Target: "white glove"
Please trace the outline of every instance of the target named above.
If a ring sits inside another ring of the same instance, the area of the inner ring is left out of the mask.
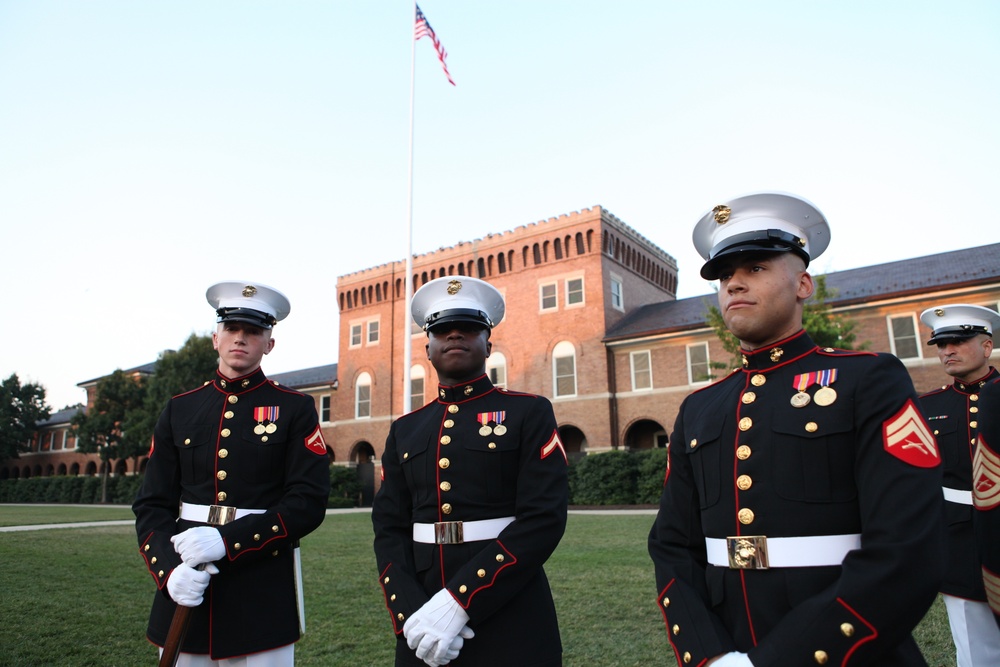
[[[474,632],[467,625],[460,629],[457,637],[452,641],[441,662],[438,663],[425,658],[425,662],[431,667],[439,667],[447,664],[458,657],[460,651],[464,644],[465,639],[470,639],[474,636]]]
[[[221,559],[226,555],[225,544],[217,528],[205,526],[191,528],[171,537],[171,542],[184,563],[192,567]]]
[[[177,604],[189,607],[199,606],[203,601],[205,591],[209,583],[211,576],[219,572],[218,568],[210,563],[205,565],[204,569],[195,569],[182,562],[171,572],[166,585],[168,593]]]
[[[753,664],[746,653],[736,652],[735,651],[723,655],[710,662],[711,667],[753,667]]]
[[[451,651],[452,644],[470,618],[446,588],[439,591],[409,618],[404,625],[403,633],[409,647],[416,651],[416,656],[433,667],[443,664],[457,657],[460,646],[454,652],[454,656],[445,659]],[[471,638],[473,634],[470,628],[464,638]]]

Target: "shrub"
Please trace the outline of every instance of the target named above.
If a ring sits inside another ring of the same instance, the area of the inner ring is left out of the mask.
[[[622,451],[614,451],[585,457],[578,461],[576,465],[571,503],[579,505],[603,505],[634,504],[636,496],[636,482],[637,472],[636,457],[630,453]]]
[[[358,506],[362,488],[356,468],[343,466],[330,466],[330,477],[331,487],[327,506],[331,508],[342,508]]]
[[[662,448],[643,450],[634,454],[638,457],[637,484],[637,496],[636,503],[641,504],[658,504],[660,499],[666,471],[667,457],[667,450]]]

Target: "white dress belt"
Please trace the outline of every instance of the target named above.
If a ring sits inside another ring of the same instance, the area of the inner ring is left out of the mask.
[[[180,518],[185,520],[216,525],[222,525],[253,514],[262,514],[267,511],[263,509],[244,509],[227,506],[211,505],[202,505],[181,503]]]
[[[736,569],[765,569],[775,567],[811,567],[840,565],[847,553],[861,546],[861,534],[785,537],[746,536],[722,538],[706,538],[707,560],[712,565]]]
[[[944,499],[949,502],[966,505],[973,505],[972,490],[963,490],[946,487],[942,487],[943,491]]]
[[[431,523],[414,523],[412,533],[414,542],[432,544],[458,544],[466,542],[494,539],[514,520],[513,516],[492,519],[469,521],[455,521]]]

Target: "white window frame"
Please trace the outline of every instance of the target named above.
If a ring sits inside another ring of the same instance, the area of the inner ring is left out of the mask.
[[[711,374],[711,370],[710,349],[707,341],[688,344],[685,349],[686,357],[686,363],[688,378],[688,383],[693,385],[709,383],[712,379]],[[691,353],[694,348],[700,348],[704,350],[705,379],[698,379],[694,371]]]
[[[367,372],[363,372],[358,377],[355,388],[355,398],[354,402],[356,419],[367,419],[371,418],[371,385],[372,387],[371,377]],[[362,389],[366,389],[367,397],[362,398]]]
[[[541,312],[545,312],[557,310],[559,302],[558,297],[558,282],[550,282],[548,283],[543,283],[539,285],[539,309]],[[546,295],[545,293],[546,288],[552,288],[552,295]],[[551,299],[551,305],[546,306],[546,299]]]
[[[505,355],[501,352],[493,351],[486,361],[486,368],[487,374],[496,387],[507,388],[507,376],[506,367],[507,365]]]
[[[332,408],[331,406],[332,402],[330,394],[320,395],[320,421],[324,423],[330,423],[332,414]]]
[[[374,319],[366,322],[366,345],[376,345],[379,343],[380,335],[380,323],[379,319]]]
[[[913,360],[919,360],[923,358],[922,343],[915,313],[895,315],[887,315],[886,320],[887,329],[890,345],[890,352],[902,361]],[[895,321],[904,321],[908,319],[912,327],[912,338],[917,355],[901,357],[897,350],[897,339],[893,325]]]
[[[563,398],[574,397],[578,395],[578,376],[576,364],[576,347],[567,341],[562,341],[553,348],[552,372],[553,384],[553,397],[558,398]],[[559,392],[559,379],[568,377],[572,377],[573,387],[573,392],[564,394]],[[572,376],[567,374],[559,375],[559,362],[565,359],[570,359],[572,364]],[[572,351],[567,355],[566,351]]]
[[[564,290],[567,308],[576,308],[585,307],[586,303],[585,294],[585,281],[583,276],[573,276],[575,277],[566,278],[564,284]],[[577,281],[580,283],[579,290],[571,290],[570,284]],[[570,302],[571,295],[578,295],[580,301]]]
[[[361,347],[363,342],[363,332],[364,330],[363,323],[351,323],[349,330],[349,348],[352,349]]]
[[[418,364],[411,366],[409,394],[410,392],[411,410],[424,406],[426,398],[426,375],[424,367]],[[419,381],[420,383],[420,389],[419,393],[414,391],[414,384]]]
[[[651,391],[653,387],[652,369],[651,354],[649,350],[642,350],[630,352],[630,367],[632,387],[632,391]],[[645,359],[645,369],[640,368],[637,374],[637,359]],[[638,380],[643,378],[647,381],[645,386],[640,386]]]
[[[616,310],[624,312],[623,281],[619,276],[612,274],[610,278],[610,305]]]

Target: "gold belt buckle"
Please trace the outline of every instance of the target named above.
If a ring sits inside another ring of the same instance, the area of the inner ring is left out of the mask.
[[[449,522],[435,522],[434,526],[435,534],[435,544],[460,544],[464,542],[463,525],[463,521],[453,521]]]
[[[211,505],[209,508],[207,522],[213,525],[225,525],[235,520],[236,511],[236,507],[227,506]]]
[[[769,569],[766,536],[739,536],[737,537],[727,537],[727,551],[730,569]]]

